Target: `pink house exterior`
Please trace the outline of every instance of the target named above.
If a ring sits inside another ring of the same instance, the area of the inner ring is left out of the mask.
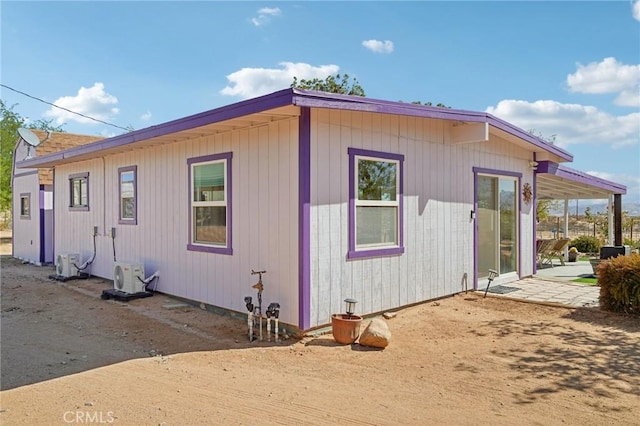
[[[246,313],[243,296],[255,296],[253,270],[265,270],[263,303],[280,302],[280,320],[301,331],[329,324],[331,314],[343,311],[345,297],[358,299],[357,313],[366,315],[486,286],[489,268],[500,272],[494,283],[507,283],[535,273],[535,204],[538,178],[544,173],[548,182],[566,178],[557,174],[573,155],[487,113],[433,107],[293,89],[287,89],[79,147],[21,162],[21,167],[51,167],[55,169],[54,190],[55,251],[80,253],[84,260],[93,254],[92,232],[97,226],[96,255],[91,274],[112,279],[114,259],[144,264],[146,271],[160,270],[157,291],[231,311]],[[619,198],[625,187],[579,172],[572,181]],[[532,198],[523,197],[523,187],[532,187]],[[81,199],[73,187],[86,189],[86,197]]]

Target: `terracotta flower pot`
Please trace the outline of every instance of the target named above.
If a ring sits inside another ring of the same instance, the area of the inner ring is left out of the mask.
[[[350,318],[347,314],[332,314],[332,331],[335,341],[341,344],[351,344],[355,342],[359,336],[362,317],[352,314]]]

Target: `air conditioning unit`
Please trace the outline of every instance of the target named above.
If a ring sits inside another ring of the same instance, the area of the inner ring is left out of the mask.
[[[77,266],[80,262],[80,255],[77,253],[61,253],[57,255],[55,264],[56,268],[56,275],[67,278],[78,275],[78,270]]]
[[[144,271],[144,266],[140,264],[134,264],[122,262],[116,262],[114,266],[113,274],[114,288],[115,290],[130,294],[144,292],[146,284],[140,280],[145,280]]]

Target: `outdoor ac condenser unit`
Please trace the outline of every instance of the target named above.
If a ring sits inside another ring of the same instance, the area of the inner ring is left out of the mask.
[[[113,277],[114,285],[114,289],[122,292],[131,294],[135,293],[144,292],[146,284],[142,281],[145,278],[143,265],[139,264],[134,264],[122,262],[116,262],[114,266]]]
[[[57,255],[55,264],[56,268],[56,274],[62,277],[67,278],[78,275],[78,269],[76,265],[80,263],[80,255],[77,253],[61,253]]]

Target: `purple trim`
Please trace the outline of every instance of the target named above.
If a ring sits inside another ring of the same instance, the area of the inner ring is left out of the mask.
[[[40,263],[45,264],[45,220],[44,197],[45,190],[44,189],[44,185],[39,185],[39,238],[40,242],[39,247],[39,259]]]
[[[54,185],[40,185],[41,193],[40,203],[41,213],[41,262],[44,264],[53,263],[53,250],[54,237],[53,235],[54,215],[53,204],[48,215],[45,204],[45,198],[47,193],[51,193],[52,199],[52,204],[54,201],[53,193],[54,189]],[[55,180],[55,168],[53,171]],[[47,250],[50,246],[51,250]]]
[[[519,279],[522,277],[522,227],[521,221],[522,219],[522,173],[517,179],[517,185],[516,189],[518,193],[518,213],[517,224],[518,228],[517,230],[518,234],[518,238],[517,255],[518,264],[516,272]]]
[[[533,182],[532,189],[533,195],[532,199],[533,211],[533,264],[532,273],[535,275],[537,272],[537,178],[538,170],[537,172],[537,165],[533,173]],[[533,154],[533,161],[537,162],[536,160],[537,156],[535,152]]]
[[[521,183],[522,173],[477,167],[472,168],[474,175],[474,210],[476,213],[476,218],[478,211],[478,175],[481,174],[501,176],[517,177],[518,204],[518,216],[517,220],[518,232],[518,241],[517,252],[518,264],[516,273],[520,279],[521,275],[521,260],[522,228],[521,224],[522,198]],[[474,289],[478,290],[478,227],[477,220],[475,219],[474,232]]]
[[[304,330],[310,328],[311,286],[311,222],[310,211],[311,189],[311,112],[310,108],[302,107],[299,122],[299,174],[299,198],[298,202],[299,226],[298,245],[299,243],[298,274],[299,286],[298,315],[299,329]]]
[[[608,191],[614,194],[626,194],[626,186],[609,181],[571,168],[563,166],[551,161],[540,161],[537,167],[536,174],[546,173],[578,183],[591,186]]]
[[[188,171],[188,233],[189,241],[187,244],[187,250],[192,251],[231,255],[233,254],[232,237],[232,183],[231,162],[233,154],[230,152],[215,154],[191,158],[187,159]],[[227,242],[226,247],[217,247],[191,243],[192,235],[192,216],[193,212],[191,207],[192,199],[191,164],[220,160],[226,160],[225,192],[227,215]]]
[[[475,173],[502,176],[508,176],[522,178],[523,174],[519,172],[515,172],[507,171],[492,169],[476,167],[473,167],[474,174]]]
[[[118,169],[118,216],[119,220],[118,223],[124,225],[137,225],[137,201],[138,197],[137,184],[137,164],[132,166],[123,167]],[[134,215],[133,219],[122,219],[122,179],[121,174],[126,172],[133,172],[133,187],[134,195],[133,193],[134,207]]]
[[[403,234],[404,230],[403,225],[403,178],[404,156],[405,155],[353,148],[348,148],[349,162],[349,217],[348,221],[349,231],[347,259],[352,259],[367,258],[402,254],[405,251],[404,246]],[[355,189],[356,184],[355,169],[355,156],[363,156],[391,160],[399,162],[398,215],[398,247],[366,250],[366,249],[357,250],[356,245],[355,214],[356,210],[355,201],[356,196]]]
[[[288,105],[312,108],[326,108],[402,115],[458,121],[477,122],[484,122],[528,142],[541,151],[545,151],[571,162],[574,158],[570,153],[535,136],[509,123],[484,112],[451,109],[380,100],[376,99],[289,88],[259,97],[247,100],[136,131],[131,132],[85,145],[19,162],[18,167],[25,168],[51,166],[67,162],[78,161],[105,155],[102,151],[138,143],[150,139],[223,121]]]
[[[440,119],[457,121],[478,122],[485,122],[495,127],[530,143],[541,150],[546,151],[567,161],[572,161],[573,157],[570,153],[535,136],[530,133],[492,115],[488,113],[412,104],[400,102],[386,101],[377,99],[335,94],[298,89],[293,89],[295,94],[293,101],[294,105],[322,108],[329,108],[382,113]]]
[[[475,212],[474,216],[473,239],[474,244],[473,245],[473,287],[476,291],[478,288],[478,263],[479,259],[478,252],[478,212],[478,175],[474,166],[473,171],[473,186],[474,190],[473,211]]]
[[[31,218],[31,193],[26,192],[28,193],[20,193],[19,197],[20,197],[19,211],[20,215],[20,219],[30,220]],[[23,214],[23,206],[22,199],[27,197],[28,201],[28,214],[26,215]]]
[[[69,196],[69,211],[90,211],[90,201],[89,194],[90,196],[89,185],[89,175],[88,171],[83,173],[73,174],[68,176],[69,182],[69,187],[70,191]],[[84,178],[86,179],[86,205],[72,205],[73,199],[73,179]]]
[[[96,154],[102,151],[138,143],[149,139],[196,128],[223,121],[284,106],[291,105],[292,89],[285,89],[270,94],[232,104],[200,113],[128,133],[55,153],[50,154],[21,162],[19,167],[37,167],[45,164],[49,166],[66,162],[78,161],[93,157],[104,156],[104,153]],[[86,158],[77,158],[82,156]]]
[[[51,254],[53,258],[55,258],[54,253],[55,255],[55,220],[56,214],[55,203],[56,171],[54,167],[52,171],[53,176],[52,177],[53,183],[51,193],[52,191],[52,217],[51,221],[52,225],[51,231],[52,243],[51,247],[52,249]]]

